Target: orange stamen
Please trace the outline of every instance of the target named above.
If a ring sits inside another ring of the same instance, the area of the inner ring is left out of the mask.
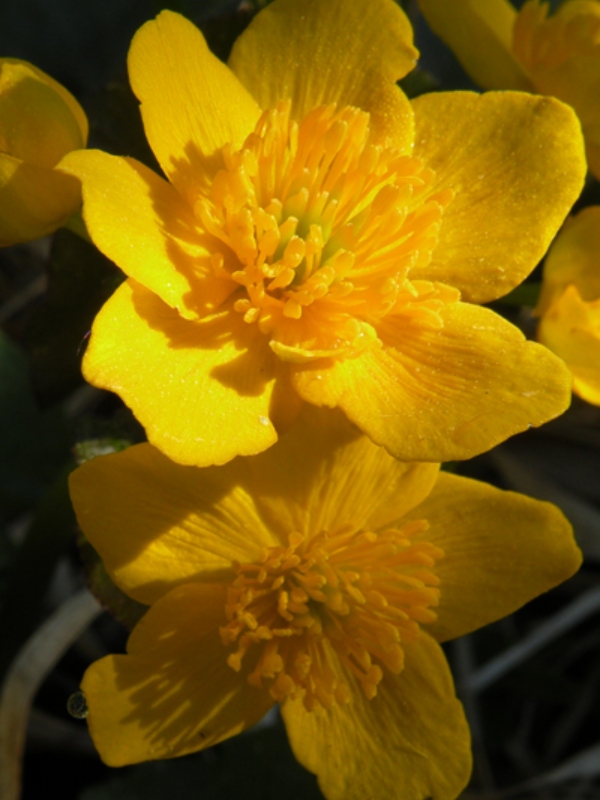
[[[289,536],[289,546],[268,548],[259,564],[236,564],[237,577],[229,591],[226,612],[229,623],[221,629],[221,638],[225,646],[237,645],[237,650],[228,656],[229,667],[239,670],[248,651],[258,652],[257,662],[248,679],[252,685],[263,686],[266,681],[274,698],[279,701],[302,694],[305,707],[310,710],[318,706],[330,707],[336,702],[346,702],[352,694],[343,673],[355,676],[367,698],[375,697],[384,667],[398,674],[404,665],[403,643],[413,641],[419,636],[420,626],[434,621],[437,617],[431,607],[438,604],[439,582],[432,568],[443,553],[431,543],[410,540],[428,529],[425,520],[407,523],[401,530],[387,530],[382,533],[356,532],[347,527],[335,533],[324,532],[311,539],[295,532]],[[341,662],[344,670],[334,668],[332,658]]]

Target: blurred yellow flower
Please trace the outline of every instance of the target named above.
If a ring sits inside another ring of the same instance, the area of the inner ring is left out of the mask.
[[[83,181],[84,215],[92,240],[130,276],[97,315],[83,369],[91,384],[118,392],[145,427],[149,440],[177,462],[205,466],[265,450],[292,421],[304,403],[339,408],[373,440],[401,459],[436,461],[469,457],[528,427],[538,425],[563,412],[570,399],[570,376],[557,359],[494,313],[472,304],[493,300],[519,284],[541,258],[582,187],[585,165],[579,125],[572,110],[555,100],[514,93],[427,95],[410,103],[394,82],[412,68],[415,56],[409,22],[393,0],[277,0],[257,15],[236,43],[227,67],[210,53],[198,29],[170,11],[143,26],[133,39],[128,62],[131,84],[139,100],[147,137],[170,184],[137,161],[86,150],[69,155],[61,165]]]
[[[316,774],[327,800],[421,800],[425,797],[448,800],[457,796],[470,776],[469,731],[439,642],[458,637],[505,615],[569,577],[579,566],[580,556],[567,521],[554,506],[438,471],[438,465],[400,463],[350,426],[341,413],[306,408],[295,425],[274,447],[259,455],[204,469],[175,464],[148,443],[89,461],[71,476],[71,494],[80,526],[102,558],[111,577],[131,598],[152,606],[132,632],[125,655],[110,655],[92,664],[83,678],[90,733],[105,763],[115,766],[182,755],[209,747],[252,726],[278,701],[297,760]]]
[[[542,292],[535,314],[541,317],[538,329],[538,339],[563,360],[573,375],[573,392],[592,404],[600,405],[600,206],[591,206],[569,219],[551,247],[545,262]]]
[[[600,179],[600,2],[596,0],[567,0],[549,17],[549,3],[538,0],[527,0],[518,13],[508,0],[418,0],[421,11],[432,28],[453,50],[470,76],[483,88],[524,90],[556,97],[572,106],[580,119],[585,137],[588,165],[594,175]]]
[[[6,246],[48,235],[64,223],[81,206],[81,191],[77,180],[53,169],[69,151],[85,147],[88,133],[88,124],[85,114],[75,99],[64,87],[33,65],[16,59],[0,58],[0,246]]]

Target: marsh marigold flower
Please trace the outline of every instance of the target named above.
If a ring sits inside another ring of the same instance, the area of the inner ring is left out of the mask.
[[[227,67],[210,53],[200,32],[182,17],[167,11],[141,28],[131,44],[128,66],[150,144],[169,182],[136,161],[91,151],[70,155],[62,166],[82,179],[85,221],[95,244],[129,276],[96,317],[83,369],[90,383],[118,392],[146,428],[149,440],[177,462],[203,466],[262,451],[293,421],[303,403],[339,408],[373,440],[401,459],[437,461],[469,457],[524,429],[560,414],[570,399],[570,376],[556,357],[489,310],[473,305],[498,297],[518,284],[540,259],[580,190],[585,168],[579,126],[572,111],[555,100],[513,93],[428,95],[410,103],[394,81],[412,68],[415,56],[408,20],[392,0],[277,0],[259,13],[235,44]]]
[[[567,221],[552,246],[545,261],[542,291],[535,314],[541,317],[538,329],[538,339],[564,361],[573,375],[573,392],[592,404],[600,405],[600,206],[590,206]]]
[[[594,175],[600,179],[600,2],[596,0],[565,0],[553,14],[549,13],[550,3],[537,0],[527,0],[519,12],[506,0],[419,0],[419,5],[430,26],[453,50],[469,75],[482,87],[488,89],[516,89],[554,96],[572,106],[579,116],[585,137],[588,165]]]
[[[251,727],[278,701],[294,754],[317,778],[327,800],[411,800],[455,798],[470,774],[469,731],[440,644],[502,617],[573,574],[581,560],[568,523],[554,506],[439,471],[437,464],[402,464],[351,426],[340,412],[308,408],[274,447],[259,455],[203,469],[175,464],[148,443],[87,462],[71,476],[71,493],[80,526],[99,553],[114,581],[133,599],[152,606],[131,633],[126,655],[110,655],[91,665],[83,679],[90,733],[105,763],[115,766],[182,755],[208,747]]]
[[[64,87],[33,65],[16,59],[0,58],[0,246],[6,246],[48,235],[64,223],[81,206],[81,191],[77,180],[54,169],[57,163],[70,151],[85,147],[88,133],[88,124],[85,114],[75,99]]]

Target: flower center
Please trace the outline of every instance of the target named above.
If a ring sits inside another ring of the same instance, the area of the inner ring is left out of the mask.
[[[236,564],[237,578],[229,589],[226,610],[228,622],[220,631],[224,645],[237,644],[237,650],[227,658],[228,665],[238,672],[248,650],[255,648],[258,662],[248,679],[249,683],[261,687],[269,681],[271,695],[279,701],[302,694],[306,709],[348,702],[351,692],[344,676],[354,675],[367,698],[374,698],[385,667],[400,674],[404,662],[403,643],[413,641],[419,636],[420,624],[433,622],[437,617],[430,607],[438,604],[440,582],[431,568],[444,553],[429,542],[410,540],[428,528],[427,521],[410,522],[400,530],[388,530],[382,533],[353,532],[349,525],[335,533],[324,532],[310,539],[299,533],[291,533],[288,546],[269,547],[258,564]]]
[[[415,295],[407,276],[411,267],[428,265],[435,245],[444,206],[452,199],[452,191],[432,191],[433,172],[419,160],[384,145],[372,144],[369,133],[369,114],[354,107],[318,106],[299,122],[290,119],[290,102],[284,102],[265,112],[239,151],[228,145],[221,150],[225,167],[215,176],[209,197],[197,199],[194,210],[205,229],[221,243],[211,260],[216,275],[239,284],[233,307],[249,323],[256,323],[272,339],[272,347],[281,357],[299,361],[311,357],[358,353],[373,340],[363,321],[383,316],[394,307],[401,292]]]
[[[549,3],[540,4],[539,0],[529,0],[523,7],[517,17],[513,33],[513,52],[526,71],[533,71],[540,68],[548,70],[559,67],[572,57],[591,56],[596,57],[597,46],[600,42],[600,16],[589,12],[585,7],[573,2],[567,3],[552,16],[548,17]]]

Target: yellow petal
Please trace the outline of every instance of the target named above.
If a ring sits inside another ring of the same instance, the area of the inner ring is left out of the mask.
[[[63,224],[81,205],[81,193],[78,181],[74,178],[51,169],[24,162],[0,152],[0,246],[7,246],[39,238],[50,234]]]
[[[150,609],[135,629],[129,641],[129,655],[108,656],[95,663],[86,671],[82,684],[89,710],[87,718],[91,735],[103,760],[110,766],[120,766],[148,760],[174,757],[201,750],[239,733],[259,721],[274,703],[268,692],[249,685],[246,680],[250,668],[245,662],[239,674],[225,664],[227,653],[220,641],[218,626],[224,623],[225,589],[218,585],[187,584],[173,591]]]
[[[470,737],[462,706],[456,699],[449,669],[441,649],[432,639],[425,635],[405,648],[406,662],[402,673],[395,675],[386,671],[375,698],[369,702],[358,687],[349,704],[306,713],[301,701],[288,701],[282,707],[282,713],[292,748],[298,760],[318,777],[320,787],[327,800],[363,800],[370,797],[379,800],[422,800],[429,797],[438,800],[454,800],[467,783],[471,771]]]
[[[68,152],[85,146],[87,138],[87,118],[78,103],[66,89],[43,72],[27,62],[11,59],[0,59],[0,152],[11,155],[16,158],[42,167],[51,168]]]
[[[438,621],[427,627],[427,632],[439,641],[455,638],[510,614],[530,600],[569,578],[581,565],[581,554],[574,540],[571,526],[556,506],[515,493],[501,490],[487,484],[440,472],[437,483],[428,498],[408,516],[417,519],[427,519],[430,526],[426,532],[416,535],[441,548],[445,555],[436,563],[435,571],[440,580],[440,604],[436,609]]]
[[[592,302],[583,301],[575,286],[569,286],[544,315],[541,320],[538,329],[538,339],[563,360],[573,376],[573,392],[588,402],[600,406],[600,299]]]
[[[411,271],[411,277],[442,281],[460,289],[465,299],[476,302],[486,302],[505,294],[524,279],[541,259],[582,188],[586,167],[579,123],[571,109],[553,99],[506,92],[479,95],[464,92],[427,94],[413,101],[416,127],[414,155],[424,159],[437,173],[431,192],[452,188],[457,195],[444,212],[437,246],[431,264]]]
[[[76,470],[70,477],[70,493],[81,529],[102,558],[111,577],[127,594],[142,603],[151,604],[177,586],[196,580],[213,580],[225,573],[235,576],[231,569],[232,561],[249,562],[258,561],[263,548],[283,543],[269,531],[256,511],[255,502],[243,485],[244,463],[238,460],[218,468],[199,469],[176,464],[150,445],[142,444],[118,453],[91,460]]]
[[[473,80],[485,89],[510,89],[527,91],[531,88],[526,75],[511,51],[513,27],[517,14],[509,0],[418,0],[419,7],[429,26],[451,49]]]
[[[216,278],[210,265],[210,248],[215,245],[213,239],[198,231],[197,221],[189,207],[170,184],[139,162],[109,155],[101,151],[87,151],[74,152],[60,162],[59,169],[81,179],[84,199],[84,216],[89,233],[99,249],[129,275],[187,318],[193,318],[213,310],[230,294],[235,284]]]
[[[574,284],[583,300],[592,301],[600,298],[600,206],[590,206],[568,219],[550,249],[544,263],[542,291],[535,313],[539,316],[543,315],[569,284]]]
[[[600,89],[600,59],[598,51],[600,14],[600,5],[592,0],[571,0],[561,4],[555,13],[547,18],[548,6],[537,2],[526,2],[516,20],[513,41],[513,52],[537,92],[556,97],[573,107],[579,117],[585,137],[589,168],[596,177],[600,176],[600,105],[597,100]]]
[[[526,341],[520,331],[490,310],[456,302],[439,312],[445,326],[441,329],[431,329],[399,316],[388,316],[379,324],[378,332],[383,344],[381,349],[374,348],[360,357],[295,372],[294,381],[298,392],[306,401],[318,405],[339,406],[354,423],[376,443],[383,445],[394,457],[407,461],[442,461],[468,458],[487,450],[515,433],[540,424],[562,413],[569,404],[571,379],[562,362],[537,344]]]
[[[230,141],[238,148],[253,128],[260,114],[257,104],[226,66],[210,52],[200,31],[184,17],[170,11],[163,11],[156,19],[145,24],[134,36],[128,56],[128,64],[131,86],[141,103],[141,111],[147,138],[162,168],[169,179],[190,203],[194,202],[199,191],[220,167],[219,149]]]
[[[269,416],[279,363],[256,328],[243,322],[241,316],[231,311],[201,322],[185,320],[140,285],[129,278],[107,302],[96,317],[83,365],[84,376],[92,384],[118,393],[145,427],[149,441],[177,462],[202,466],[225,463],[235,456],[255,454],[272,445],[278,437]]]
[[[412,141],[412,120],[408,101],[394,83],[412,69],[419,52],[413,47],[411,25],[401,9],[391,0],[277,0],[259,13],[236,42],[229,60],[230,67],[263,108],[273,108],[279,100],[292,100],[292,117],[298,120],[316,106],[333,103],[356,106],[371,113],[371,124],[377,137],[389,137],[398,148],[407,149]]]
[[[294,530],[316,535],[324,530],[334,530],[350,521],[356,528],[376,529],[395,522],[428,495],[436,479],[438,464],[405,464],[394,459],[382,448],[376,446],[348,422],[340,412],[306,406],[290,431],[282,437],[276,445],[258,456],[245,460],[250,474],[249,490],[268,525],[286,535]]]

